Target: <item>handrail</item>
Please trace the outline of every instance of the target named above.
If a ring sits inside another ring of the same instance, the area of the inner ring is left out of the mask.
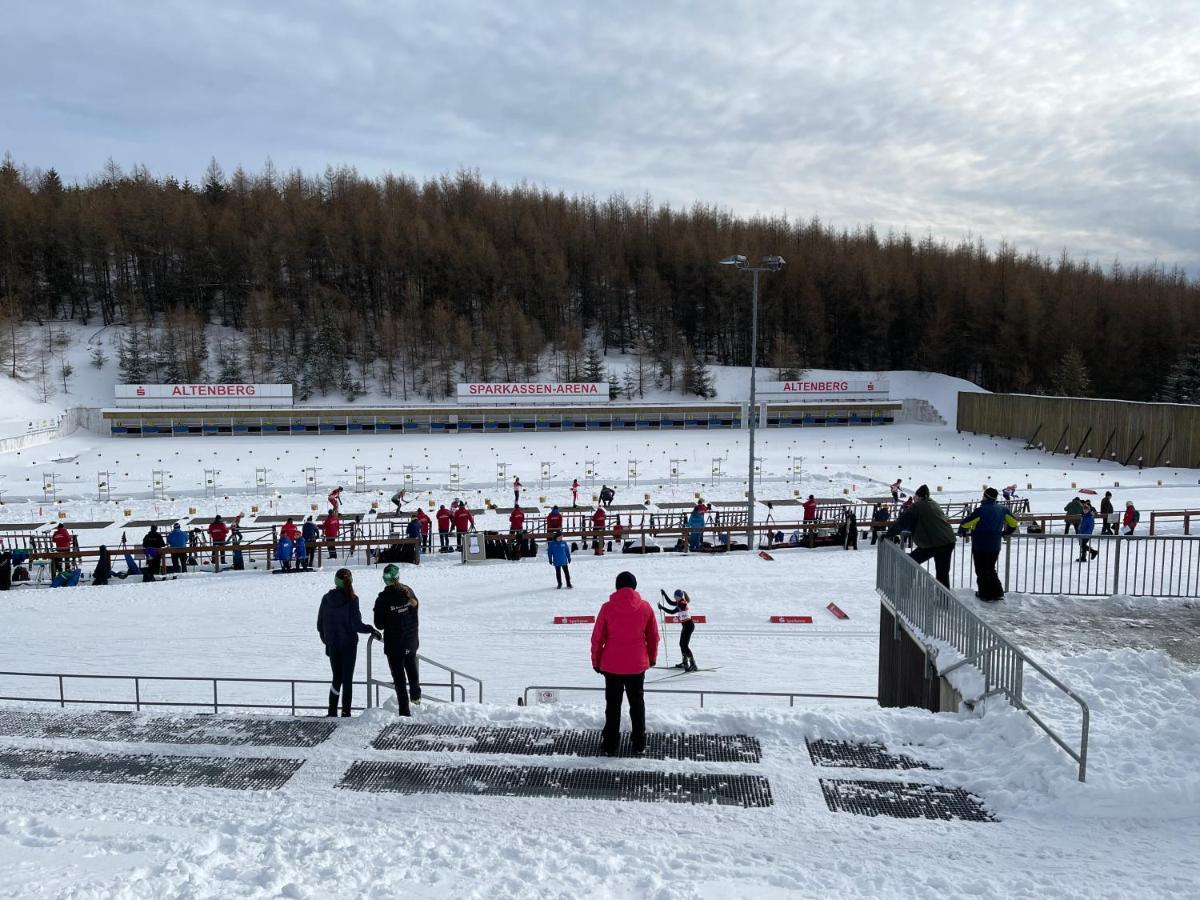
[[[906,555],[897,544],[885,540],[877,556],[877,590],[885,606],[910,635],[923,646],[928,659],[936,659],[940,651],[934,641],[947,642],[964,657],[940,672],[944,675],[966,665],[973,665],[984,677],[984,697],[1001,694],[1022,711],[1077,763],[1079,781],[1085,781],[1090,727],[1090,708],[1082,697],[985,622],[921,566]],[[1081,731],[1078,751],[1071,747],[1026,703],[1023,693],[1024,669],[1028,665],[1081,708]]]
[[[58,695],[54,697],[36,697],[0,695],[0,700],[57,704],[64,709],[67,704],[133,706],[136,711],[141,711],[143,707],[174,707],[211,709],[216,714],[222,709],[259,709],[288,710],[294,717],[298,710],[326,710],[326,705],[301,704],[296,702],[296,685],[320,685],[328,688],[330,681],[326,679],[245,677],[123,675],[1,671],[0,677],[43,678],[57,679]],[[286,703],[258,703],[221,700],[219,690],[221,684],[285,684],[290,686],[290,701]],[[147,682],[174,682],[207,683],[212,685],[212,699],[203,701],[148,700],[143,697],[142,685]],[[79,698],[67,696],[66,681],[73,680],[87,680],[132,681],[134,693],[132,700]],[[354,681],[354,685],[363,687],[369,699],[371,685],[365,681]],[[449,687],[453,695],[454,685],[447,683],[429,683],[430,687]],[[354,709],[371,708],[367,703]]]
[[[700,695],[700,706],[704,707],[704,696],[709,695],[771,697],[789,697],[789,707],[793,707],[796,698],[871,700],[877,701],[877,695],[830,694],[825,693],[712,690],[679,689],[645,687],[643,693]],[[587,692],[603,692],[607,688],[596,686],[532,685],[524,689],[521,705],[528,706],[530,691],[545,690]]]
[[[483,681],[479,678],[460,671],[421,654],[417,654],[418,661],[433,666],[450,674],[450,702],[454,702],[456,688],[461,693],[464,704],[466,694],[464,686],[456,682],[456,678],[460,678],[475,682],[477,686],[479,703],[483,703]],[[375,684],[390,687],[390,683],[377,681],[372,675],[373,669],[373,647],[377,640],[373,634],[368,637],[366,657],[366,677],[368,685]],[[371,707],[370,691],[368,687],[368,697],[367,708]],[[446,684],[429,683],[430,686],[440,687]]]

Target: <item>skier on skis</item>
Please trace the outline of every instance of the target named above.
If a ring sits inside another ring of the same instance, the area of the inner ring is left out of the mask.
[[[897,477],[896,481],[891,484],[890,488],[893,504],[898,504],[901,493],[901,487],[902,479]]]
[[[514,501],[514,507],[519,506],[519,498],[522,487],[519,477],[514,477],[513,483]]]
[[[572,503],[573,508],[577,506],[577,501],[579,489],[579,483],[577,478],[573,479],[571,487]]]
[[[341,496],[344,490],[340,485],[331,491],[327,498],[329,506],[340,513],[340,508]]]
[[[405,500],[406,491],[402,488],[401,488],[389,499],[396,507],[395,511],[397,516],[399,515]]]
[[[667,595],[665,591],[660,591],[664,600],[668,605],[658,604],[658,608],[667,614],[676,616],[681,625],[680,648],[682,661],[674,666],[689,672],[697,671],[697,665],[690,649],[690,640],[695,628],[695,624],[692,620],[693,613],[690,607],[690,598],[686,591],[677,588],[674,593],[674,603]]]

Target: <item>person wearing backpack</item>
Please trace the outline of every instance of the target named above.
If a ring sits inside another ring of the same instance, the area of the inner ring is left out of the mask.
[[[380,640],[382,636],[377,630],[363,622],[358,597],[354,590],[352,572],[343,568],[335,572],[334,587],[322,597],[317,618],[317,630],[330,663],[332,677],[329,695],[327,717],[336,717],[340,700],[342,717],[351,716],[353,684],[359,634],[371,634]]]
[[[383,633],[384,650],[390,669],[396,694],[398,716],[411,716],[410,703],[420,704],[422,693],[419,677],[418,660],[419,639],[418,600],[410,587],[400,582],[398,565],[388,564],[383,571],[384,588],[378,595],[374,604],[373,617],[375,628]]]

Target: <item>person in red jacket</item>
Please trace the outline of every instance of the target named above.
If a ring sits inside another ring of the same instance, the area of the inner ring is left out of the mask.
[[[431,552],[431,535],[432,521],[428,515],[422,509],[418,508],[417,513],[417,517],[421,527],[421,547],[423,553]]]
[[[289,517],[280,530],[281,535],[290,538],[294,544],[300,534],[300,530],[291,517]]]
[[[327,498],[330,507],[332,507],[335,511],[340,513],[340,506],[341,496],[344,490],[340,485],[331,491]]]
[[[335,542],[339,536],[340,528],[340,517],[336,509],[332,506],[322,522],[322,533],[326,540],[328,555],[331,559],[337,558],[336,547]]]
[[[442,503],[436,513],[438,528],[440,545],[439,552],[450,552],[449,540],[453,516],[452,512]]]
[[[593,538],[593,548],[596,555],[603,555],[604,539],[604,532],[607,514],[605,510],[602,506],[598,506],[591,518],[594,533]]]
[[[814,496],[810,494],[808,498],[802,503],[804,522],[811,522],[817,520],[817,502]]]
[[[56,552],[64,552],[72,549],[72,536],[63,524],[59,523],[52,533],[51,540]],[[63,561],[57,558],[51,559],[51,578],[55,576],[64,568]]]
[[[572,507],[577,506],[577,501],[579,489],[579,483],[577,478],[573,480],[571,487],[572,501]]]
[[[562,529],[563,517],[559,508],[556,504],[546,518],[546,529],[547,533],[551,534]]]
[[[516,506],[511,512],[509,517],[510,531],[515,536],[523,530],[525,515],[520,506]]]
[[[213,565],[225,565],[225,555],[222,549],[226,544],[229,534],[229,527],[218,513],[208,527],[207,531],[214,549],[213,554]]]
[[[645,726],[644,679],[646,670],[656,664],[659,639],[656,617],[651,607],[636,590],[637,582],[632,573],[625,571],[616,577],[616,590],[602,606],[597,616],[591,638],[591,659],[594,672],[604,675],[606,700],[605,723],[602,735],[602,749],[608,756],[616,755],[619,746],[622,697],[628,696],[631,724],[631,743],[634,753],[642,753],[645,748]]]
[[[469,529],[474,526],[473,517],[464,501],[455,510],[453,516],[453,520],[457,535],[457,549],[461,551],[463,543],[463,538]]]

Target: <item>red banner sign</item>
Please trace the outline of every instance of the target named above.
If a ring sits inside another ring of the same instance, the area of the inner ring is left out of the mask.
[[[811,624],[813,620],[811,616],[803,615],[773,615],[769,618],[771,623],[782,624]]]
[[[847,614],[842,610],[836,604],[831,602],[827,605],[826,609],[836,617],[839,619],[844,620],[849,618]]]
[[[572,616],[555,616],[553,620],[554,624],[590,624],[595,622],[595,616],[591,615],[576,615]]]
[[[690,618],[690,621],[699,624],[706,624],[707,620],[705,615],[695,615]],[[679,624],[680,621],[678,617],[673,615],[668,615],[665,619],[666,623],[671,624]]]

